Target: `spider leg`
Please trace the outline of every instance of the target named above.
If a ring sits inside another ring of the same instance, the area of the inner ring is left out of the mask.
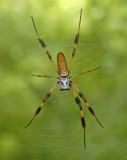
[[[75,98],[75,100],[78,105],[80,109],[81,115],[81,120],[82,126],[84,130],[84,150],[86,148],[85,141],[85,130],[86,126],[85,121],[83,114],[81,103],[78,97],[77,96],[77,95],[72,85],[71,86],[72,90]]]
[[[79,94],[79,96],[83,99],[86,104],[88,108],[91,113],[95,118],[100,125],[100,126],[104,128],[103,126],[97,118],[92,108],[88,103],[85,97],[84,97],[83,93],[81,93],[73,82],[71,81],[72,84],[76,90]]]
[[[76,48],[79,38],[80,29],[81,19],[82,14],[82,10],[81,8],[80,17],[78,31],[77,36],[76,34],[74,47],[72,54],[71,64],[69,69],[69,73],[70,73],[73,61],[73,60],[75,53]]]
[[[40,38],[35,25],[34,21],[32,16],[31,16],[34,27],[37,35],[38,39],[42,46],[45,50],[53,66],[57,73],[58,73],[58,71],[55,65],[49,52],[47,49],[45,44],[43,40]]]
[[[44,75],[36,75],[32,74],[32,76],[43,77],[50,78],[54,78],[59,79],[59,77],[56,77]]]
[[[42,107],[47,99],[51,94],[59,82],[60,81],[58,81],[49,92],[50,93],[47,93],[44,99],[43,100],[43,101],[36,111],[34,116],[30,122],[25,126],[27,127],[24,127],[24,129],[28,127],[35,118],[39,113],[40,112]]]
[[[99,67],[101,66],[97,67],[93,69],[83,72],[70,76],[69,78],[75,77],[83,74],[91,72],[102,67]]]

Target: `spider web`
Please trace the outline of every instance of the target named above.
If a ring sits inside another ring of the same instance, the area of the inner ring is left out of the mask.
[[[83,92],[90,105],[93,107],[98,118],[103,123],[105,128],[103,129],[98,125],[90,113],[82,100],[81,101],[86,122],[86,149],[84,152],[83,143],[83,131],[80,120],[80,112],[77,104],[76,105],[72,91],[67,91],[59,92],[59,84],[55,90],[47,101],[39,114],[28,128],[24,130],[22,128],[27,124],[34,114],[44,97],[55,83],[56,80],[31,77],[30,74],[34,73],[36,74],[55,75],[55,72],[42,48],[38,45],[36,36],[32,29],[30,29],[30,34],[22,29],[22,33],[26,33],[30,40],[32,38],[33,48],[31,42],[27,45],[25,40],[21,42],[21,44],[14,46],[12,51],[20,49],[22,51],[30,47],[24,58],[22,54],[18,57],[14,57],[18,62],[4,70],[4,74],[0,76],[7,79],[2,83],[6,88],[10,85],[9,90],[2,93],[2,103],[3,107],[1,112],[2,118],[0,122],[3,129],[1,133],[3,137],[6,137],[6,141],[1,139],[2,150],[0,154],[4,155],[5,150],[9,149],[5,157],[8,159],[43,159],[47,160],[52,159],[64,159],[68,160],[75,159],[96,159],[103,157],[104,160],[111,156],[106,154],[111,153],[115,160],[120,157],[124,158],[124,150],[127,146],[124,134],[126,131],[125,123],[126,125],[125,114],[119,106],[123,106],[126,102],[124,94],[125,92],[125,86],[118,83],[117,87],[111,83],[114,83],[108,78],[109,83],[106,83],[105,76],[108,77],[113,76],[114,80],[117,75],[113,75],[116,69],[118,67],[115,60],[109,54],[110,50],[108,48],[106,53],[102,57],[100,52],[93,54],[93,50],[102,45],[105,46],[105,44],[113,38],[115,32],[108,33],[95,42],[85,43],[82,39],[77,46],[76,54],[75,56],[71,74],[75,74],[98,66],[100,61],[104,67],[100,70],[77,77],[73,81],[77,86],[81,92]],[[60,50],[64,53],[68,63],[70,67],[71,54],[74,45],[72,40],[75,36],[76,32],[59,37],[62,41],[57,44],[57,36],[60,31],[52,32],[45,30],[43,34],[38,34],[46,41],[47,47],[51,54],[56,65],[56,55]],[[19,69],[19,73],[15,72],[18,66]],[[118,119],[120,113],[124,116]],[[68,45],[65,39],[69,41]],[[40,29],[41,25],[36,28]],[[52,45],[53,40],[56,42]],[[122,54],[122,50],[121,52],[116,55]],[[20,58],[23,60],[19,63]],[[107,70],[111,67],[110,71]],[[6,102],[6,96],[8,100]],[[15,80],[13,84],[11,83]],[[117,100],[121,98],[118,102]]]

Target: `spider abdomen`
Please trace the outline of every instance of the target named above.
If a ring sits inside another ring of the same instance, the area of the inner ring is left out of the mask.
[[[57,55],[57,60],[58,68],[58,72],[61,77],[65,77],[68,76],[69,73],[68,70],[66,59],[63,53],[61,52],[60,51]]]

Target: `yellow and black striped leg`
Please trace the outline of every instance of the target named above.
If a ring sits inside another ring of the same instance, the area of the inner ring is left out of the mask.
[[[83,114],[81,103],[78,97],[77,96],[77,95],[72,85],[71,86],[72,90],[75,98],[75,100],[78,105],[80,109],[81,115],[81,120],[82,126],[84,130],[84,150],[86,148],[85,141],[85,130],[86,126],[85,121]]]
[[[45,50],[51,62],[57,73],[58,73],[58,71],[54,63],[50,54],[49,53],[43,40],[41,39],[40,38],[35,25],[34,21],[32,16],[31,16],[34,27],[37,35],[38,39],[42,46]]]
[[[100,126],[104,128],[103,126],[97,118],[92,108],[88,103],[86,99],[83,94],[84,93],[81,93],[73,82],[71,82],[74,87],[79,94],[79,96],[83,99],[86,104],[88,108],[91,113],[95,118],[100,125]]]
[[[59,77],[56,77],[44,75],[36,75],[32,74],[32,76],[43,77],[50,78],[54,78],[59,79]]]
[[[69,69],[69,73],[70,73],[73,61],[75,53],[76,48],[79,38],[80,29],[81,19],[82,14],[82,10],[81,8],[80,16],[79,25],[78,32],[75,38],[75,42],[74,47],[72,54],[71,64]]]
[[[99,67],[101,66],[97,67],[93,69],[83,72],[70,76],[69,78],[75,77],[83,74],[91,72],[102,67]]]
[[[42,107],[47,99],[51,94],[59,82],[59,80],[53,87],[50,91],[50,92],[46,94],[45,99],[44,97],[43,101],[36,111],[34,116],[30,122],[29,121],[28,126],[27,124],[25,128],[24,126],[24,129],[28,127],[35,118],[39,113],[40,112]]]

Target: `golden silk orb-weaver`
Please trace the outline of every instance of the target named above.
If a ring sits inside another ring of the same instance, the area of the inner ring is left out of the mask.
[[[57,85],[58,84],[60,84],[60,89],[61,91],[65,90],[69,90],[71,88],[74,95],[75,99],[76,102],[79,107],[81,114],[81,120],[82,126],[84,130],[84,148],[85,146],[85,127],[86,129],[85,119],[83,115],[83,113],[81,103],[77,95],[77,92],[79,95],[83,100],[86,104],[88,108],[91,113],[95,118],[99,124],[103,127],[103,126],[99,121],[96,116],[93,110],[89,104],[88,103],[86,99],[83,94],[84,93],[81,93],[77,87],[70,79],[73,77],[75,77],[86,73],[91,72],[95,70],[100,68],[101,67],[97,67],[93,69],[83,72],[70,76],[69,76],[71,69],[73,61],[73,59],[75,55],[76,48],[79,38],[80,28],[82,12],[82,10],[81,8],[80,17],[78,31],[78,32],[75,38],[73,51],[72,54],[71,64],[69,70],[68,69],[66,60],[64,54],[61,52],[60,51],[57,55],[57,60],[58,70],[56,67],[48,50],[43,40],[40,38],[38,33],[34,22],[33,17],[31,17],[32,19],[33,24],[39,41],[46,52],[54,68],[59,75],[59,77],[56,77],[44,75],[34,75],[32,76],[43,77],[50,78],[54,78],[58,79],[58,80],[54,86],[52,88],[46,95],[41,104],[36,111],[34,117],[32,119],[25,128],[27,128],[39,113],[41,111],[42,107],[47,99],[48,99],[53,91]]]

